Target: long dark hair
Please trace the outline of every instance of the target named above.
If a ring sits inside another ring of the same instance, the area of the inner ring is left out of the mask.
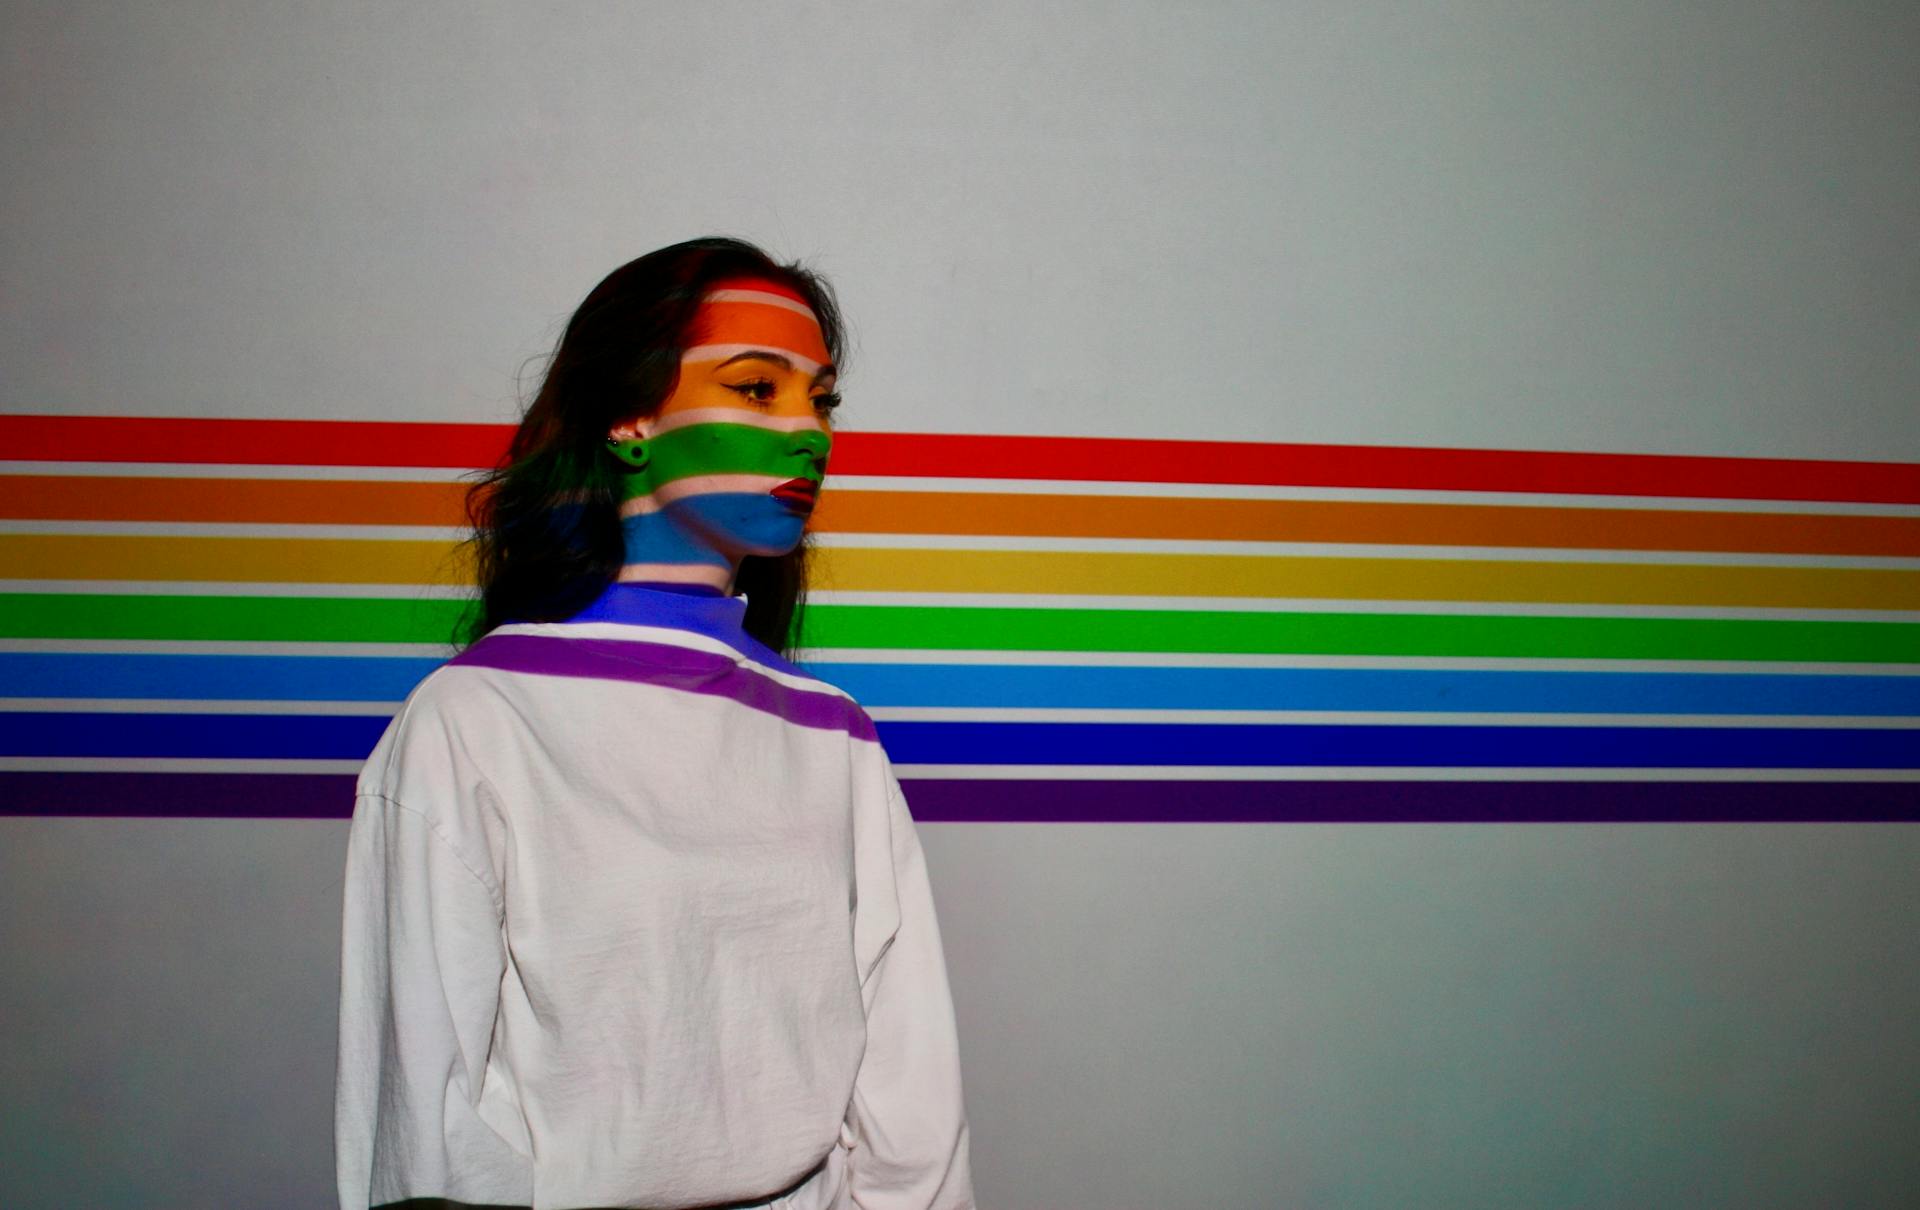
[[[564,621],[593,601],[616,577],[625,555],[619,512],[620,463],[606,453],[606,436],[615,423],[655,413],[672,393],[693,315],[710,283],[732,276],[758,276],[789,285],[806,298],[819,320],[824,342],[837,367],[843,360],[844,327],[831,287],[821,276],[797,263],[781,264],[747,241],[708,236],[663,248],[621,265],[595,286],[572,316],[501,463],[471,484],[466,496],[470,548],[481,595],[463,619],[455,641],[470,644],[504,621]],[[749,597],[743,626],[751,636],[783,655],[791,653],[799,629],[812,536],[809,530],[795,550],[783,556],[746,556],[740,564],[733,590]]]

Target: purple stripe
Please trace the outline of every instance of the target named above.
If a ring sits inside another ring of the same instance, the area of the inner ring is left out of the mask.
[[[1920,783],[1814,782],[1520,782],[1065,780],[926,779],[901,782],[915,819],[928,822],[1243,823],[1381,823],[1920,822]]]
[[[915,817],[922,822],[1243,823],[1805,823],[1920,822],[1920,784],[1840,782],[1597,783],[1593,782],[1235,782],[906,779],[901,782]],[[263,818],[349,818],[356,780],[352,775],[272,774],[0,772],[0,815]]]
[[[666,643],[590,638],[568,638],[494,633],[486,636],[448,662],[454,665],[479,666],[524,673],[643,683],[693,693],[724,697],[800,726],[846,732],[854,738],[877,742],[877,734],[869,716],[850,700],[831,693],[799,690],[744,667],[730,656]]]
[[[350,818],[354,806],[356,778],[353,774],[78,772],[40,772],[0,771],[0,815],[209,818]]]

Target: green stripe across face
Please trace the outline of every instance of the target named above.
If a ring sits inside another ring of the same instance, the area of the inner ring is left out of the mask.
[[[800,478],[819,484],[824,477],[815,460],[824,461],[832,440],[824,430],[775,431],[748,424],[709,422],[678,428],[647,438],[619,442],[611,447],[616,456],[635,469],[625,477],[622,493],[624,500],[643,496],[672,481],[693,476],[725,474],[776,475],[783,479]]]

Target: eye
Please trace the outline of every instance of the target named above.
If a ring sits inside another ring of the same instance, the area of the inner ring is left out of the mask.
[[[736,384],[731,384],[729,388],[758,403],[770,403],[776,392],[776,384],[769,379],[756,379]]]
[[[829,412],[840,406],[843,397],[837,392],[831,392],[813,397],[814,406],[818,409]]]

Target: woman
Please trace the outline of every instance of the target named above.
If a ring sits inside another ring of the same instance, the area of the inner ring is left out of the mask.
[[[740,241],[704,238],[651,253],[609,274],[575,313],[505,459],[471,497],[482,595],[471,644],[414,689],[360,775],[346,867],[336,1138],[341,1205],[645,1206],[966,1207],[973,1203],[952,1009],[927,875],[906,803],[868,715],[847,695],[784,660],[805,580],[805,522],[827,467],[841,324],[827,284]]]

